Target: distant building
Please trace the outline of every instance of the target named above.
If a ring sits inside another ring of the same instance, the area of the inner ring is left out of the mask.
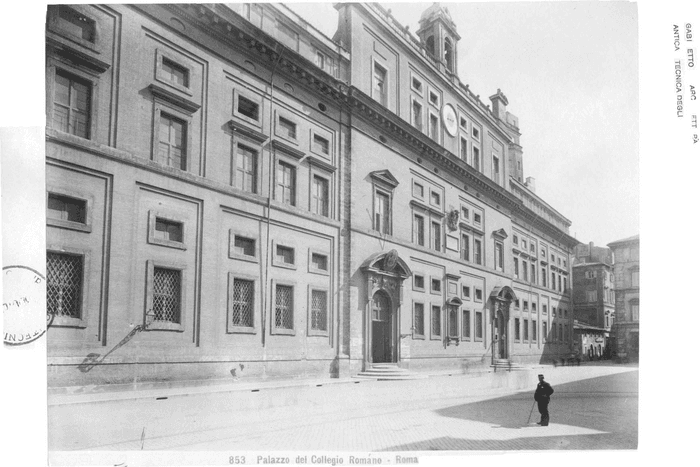
[[[607,356],[609,335],[614,321],[615,302],[612,252],[609,248],[595,246],[592,241],[588,245],[580,244],[574,248],[574,263],[572,268],[575,333],[577,350],[582,356],[595,357]],[[595,334],[594,340],[585,342],[580,338],[584,329],[586,334]]]
[[[434,4],[422,15],[417,38],[376,3],[338,3],[339,27],[333,38],[326,37],[283,4],[49,5],[46,35],[47,90],[46,168],[47,188],[47,301],[52,320],[48,333],[49,384],[53,386],[206,379],[351,376],[376,365],[425,370],[487,367],[496,361],[549,362],[571,352],[573,327],[570,285],[571,256],[576,240],[569,235],[570,221],[535,194],[534,178],[524,179],[518,118],[506,110],[508,98],[498,89],[485,104],[457,75],[458,28],[446,9]]]
[[[639,361],[639,320],[640,292],[639,287],[640,267],[639,262],[640,242],[639,235],[609,243],[608,247],[612,249],[614,260],[615,294],[616,299],[615,306],[615,322],[612,333],[615,343],[617,358],[627,361]]]

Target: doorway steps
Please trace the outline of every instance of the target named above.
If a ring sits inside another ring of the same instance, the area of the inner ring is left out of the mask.
[[[499,371],[522,371],[528,369],[521,365],[513,362],[507,359],[496,359],[491,366],[494,372]]]
[[[422,379],[429,377],[427,375],[416,373],[400,367],[395,364],[373,364],[371,367],[361,372],[354,376],[355,378],[366,379],[372,379],[382,381],[411,380]]]

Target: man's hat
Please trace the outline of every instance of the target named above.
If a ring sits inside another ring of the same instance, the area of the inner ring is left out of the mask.
[[[542,374],[538,374],[538,377],[544,377],[544,375]]]

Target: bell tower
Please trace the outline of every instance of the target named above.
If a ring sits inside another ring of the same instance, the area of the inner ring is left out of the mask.
[[[444,66],[450,73],[457,74],[458,66],[457,47],[457,43],[460,39],[456,26],[450,15],[448,9],[437,2],[423,12],[419,21],[419,28],[417,34],[431,56],[444,65]]]

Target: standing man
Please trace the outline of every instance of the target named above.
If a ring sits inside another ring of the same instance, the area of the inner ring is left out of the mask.
[[[543,375],[539,373],[538,377],[539,381],[534,396],[535,401],[537,401],[539,413],[541,414],[541,421],[536,423],[542,426],[548,426],[549,422],[549,417],[548,406],[550,398],[554,391],[550,384],[545,381]]]

